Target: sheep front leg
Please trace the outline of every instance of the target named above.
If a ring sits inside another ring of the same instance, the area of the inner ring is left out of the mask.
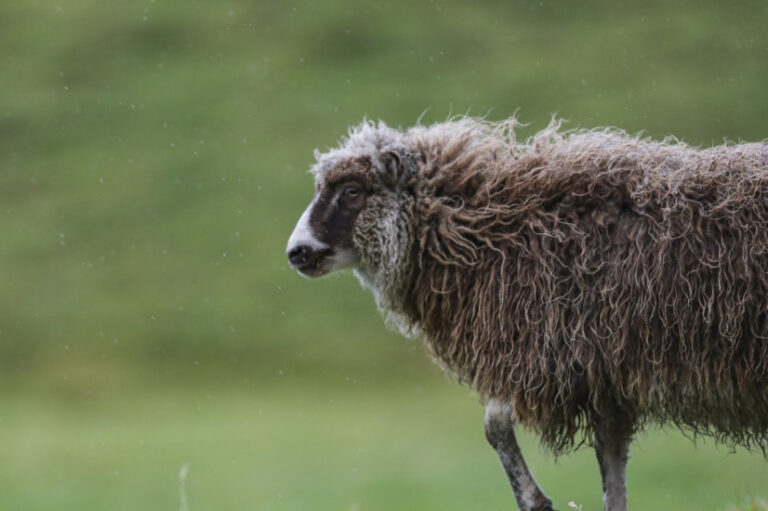
[[[616,430],[598,428],[595,434],[594,444],[602,478],[604,511],[627,511],[626,490],[626,466],[629,456],[629,448],[631,441],[631,433],[623,428]]]
[[[544,494],[531,474],[525,462],[516,439],[511,406],[492,399],[486,404],[485,425],[485,431],[487,439],[491,445],[497,452],[514,493],[520,511],[554,511],[551,500]]]

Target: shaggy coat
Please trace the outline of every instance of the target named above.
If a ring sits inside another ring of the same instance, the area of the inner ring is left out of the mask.
[[[700,150],[670,138],[660,143],[612,130],[562,132],[556,122],[523,143],[515,139],[514,120],[496,123],[465,119],[401,132],[381,124],[365,123],[352,130],[340,147],[319,156],[314,170],[319,180],[341,160],[352,159],[362,167],[378,165],[374,155],[393,150],[408,169],[398,190],[372,196],[357,222],[353,239],[360,252],[359,278],[375,292],[379,306],[402,331],[423,335],[432,354],[450,373],[479,392],[483,400],[495,399],[513,403],[516,420],[538,432],[544,444],[559,453],[591,439],[597,423],[618,418],[638,429],[647,421],[674,424],[694,434],[707,434],[731,445],[768,448],[768,144],[726,145]]]

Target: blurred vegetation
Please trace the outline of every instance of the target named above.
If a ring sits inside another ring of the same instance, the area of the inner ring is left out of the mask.
[[[734,507],[729,509],[729,511],[739,511],[743,509],[745,511],[764,511],[768,510],[768,504],[762,500],[756,499],[757,500],[748,501],[746,505],[742,508]]]
[[[500,468],[482,436],[481,412],[472,394],[450,382],[427,360],[420,345],[386,331],[369,296],[349,274],[309,283],[285,265],[284,242],[313,190],[307,169],[314,148],[333,146],[349,125],[368,117],[403,126],[465,113],[499,119],[516,112],[530,134],[555,114],[570,121],[568,127],[616,126],[657,137],[673,134],[695,144],[768,138],[768,3],[744,1],[555,2],[551,1],[475,2],[281,2],[148,0],[108,2],[73,0],[26,2],[0,2],[0,233],[0,460],[0,507],[22,509],[170,509],[177,505],[176,473],[184,461],[192,462],[188,483],[191,509],[499,509],[514,506]],[[639,444],[630,467],[630,503],[641,509],[722,509],[766,488],[768,469],[759,455],[730,455],[707,444],[696,450],[677,434],[652,433]],[[591,510],[601,507],[597,469],[588,451],[553,463],[525,437],[535,473],[563,509],[570,499]]]

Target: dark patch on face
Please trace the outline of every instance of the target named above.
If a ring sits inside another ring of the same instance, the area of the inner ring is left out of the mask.
[[[370,190],[369,179],[370,159],[364,158],[358,158],[338,165],[327,174],[324,184],[319,187],[317,199],[310,214],[309,222],[311,230],[320,241],[335,249],[342,248],[353,248],[352,242],[355,222],[360,213],[365,207]]]

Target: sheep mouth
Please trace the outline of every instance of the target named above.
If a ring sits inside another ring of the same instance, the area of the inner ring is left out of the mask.
[[[323,249],[325,250],[316,251],[308,261],[297,265],[292,265],[292,267],[302,275],[308,278],[315,278],[320,277],[329,272],[326,264],[325,264],[334,253],[333,249]]]

